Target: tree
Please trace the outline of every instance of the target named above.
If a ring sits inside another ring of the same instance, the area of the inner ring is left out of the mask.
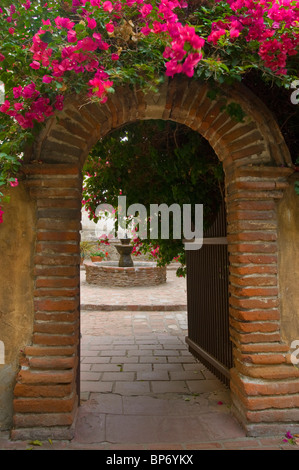
[[[194,212],[195,204],[203,204],[204,216],[204,228],[208,227],[213,220],[223,199],[223,175],[222,166],[208,142],[197,133],[184,126],[168,121],[141,121],[120,129],[98,142],[87,161],[84,168],[83,204],[91,219],[96,222],[100,219],[96,208],[101,204],[110,204],[117,212],[118,206],[118,196],[121,194],[127,198],[127,207],[134,203],[142,204],[146,209],[146,215],[150,218],[152,204],[165,204],[169,207],[176,203],[181,209],[185,203],[193,208],[192,221],[194,225]],[[173,232],[174,218],[170,212],[170,222],[169,239],[162,238],[161,227],[157,238],[152,239],[148,230],[146,239],[133,235],[135,253],[151,253],[161,266],[177,258],[182,265],[177,274],[184,274],[185,254],[182,238],[176,239]],[[151,222],[147,219],[148,229]],[[183,229],[181,224],[181,234]]]
[[[195,79],[201,78],[213,84],[216,94],[224,83],[232,84],[236,81],[243,81],[255,91],[264,90],[262,96],[267,104],[278,113],[283,132],[292,154],[294,165],[298,156],[298,129],[299,107],[290,102],[291,86],[296,86],[298,78],[299,13],[298,2],[290,0],[247,1],[235,0],[217,1],[201,0],[162,0],[158,2],[151,0],[47,0],[2,0],[0,10],[0,80],[5,84],[5,101],[0,106],[1,177],[0,184],[5,186],[15,180],[17,169],[22,160],[23,154],[36,138],[47,119],[63,109],[65,96],[79,93],[88,100],[104,102],[117,86],[125,83],[145,89],[155,90],[165,76],[172,77],[180,72]],[[285,96],[283,109],[271,101],[271,97],[276,97],[281,93]],[[242,115],[242,111],[229,104],[226,109],[233,114]]]

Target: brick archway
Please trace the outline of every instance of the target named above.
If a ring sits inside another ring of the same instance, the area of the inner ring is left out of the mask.
[[[81,194],[81,168],[90,150],[97,140],[118,127],[140,119],[161,119],[177,121],[199,132],[208,140],[222,162],[226,177],[226,195],[230,264],[230,332],[234,347],[234,367],[231,371],[231,391],[235,414],[250,435],[278,433],[279,425],[285,431],[284,422],[292,422],[292,410],[299,402],[299,373],[288,360],[289,346],[281,340],[280,325],[279,286],[277,272],[277,224],[276,203],[288,185],[287,178],[292,172],[289,153],[278,127],[268,110],[245,87],[223,88],[223,95],[212,101],[208,98],[208,84],[181,78],[166,82],[156,94],[144,94],[126,87],[117,90],[104,106],[85,102],[77,96],[68,101],[63,112],[49,121],[28,155],[23,169],[31,196],[36,202],[36,233],[34,263],[34,319],[32,343],[25,348],[14,392],[14,427],[11,438],[24,439],[36,436],[38,431],[39,438],[67,439],[72,437],[77,405],[77,382],[80,298],[79,289],[79,241]],[[239,124],[222,109],[224,97],[241,105],[246,114],[245,121]]]

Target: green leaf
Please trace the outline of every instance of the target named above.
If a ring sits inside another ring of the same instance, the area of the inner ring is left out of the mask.
[[[53,41],[53,36],[51,32],[50,31],[46,31],[46,33],[42,34],[40,37],[43,42],[49,44]]]
[[[35,446],[41,446],[43,445],[42,442],[39,441],[39,440],[35,440],[28,443]]]

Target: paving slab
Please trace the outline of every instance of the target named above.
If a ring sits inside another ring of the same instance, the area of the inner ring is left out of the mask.
[[[81,405],[78,410],[74,440],[45,442],[34,450],[121,450],[148,451],[163,450],[171,451],[230,450],[299,450],[299,447],[283,442],[283,435],[274,435],[268,438],[249,438],[231,413],[231,403],[229,389],[218,380],[208,369],[189,353],[185,340],[187,334],[186,281],[175,277],[175,271],[168,272],[167,283],[162,286],[139,288],[103,288],[87,285],[83,269],[81,275]],[[0,430],[0,450],[23,450],[29,447],[27,442],[10,441],[8,432]]]

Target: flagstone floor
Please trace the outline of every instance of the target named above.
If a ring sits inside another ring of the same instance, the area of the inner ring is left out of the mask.
[[[251,449],[295,450],[299,448],[283,442],[283,436],[259,438],[248,438],[239,424],[232,415],[229,389],[225,386],[202,364],[189,353],[185,341],[187,333],[186,280],[175,276],[175,271],[169,269],[167,282],[164,286],[137,288],[112,288],[106,289],[88,285],[85,281],[85,274],[83,269],[81,275],[81,405],[78,411],[74,439],[70,441],[43,442],[37,449],[70,450],[77,449],[118,450],[202,450]],[[28,448],[28,443],[9,441],[8,432],[0,432],[0,450]]]

